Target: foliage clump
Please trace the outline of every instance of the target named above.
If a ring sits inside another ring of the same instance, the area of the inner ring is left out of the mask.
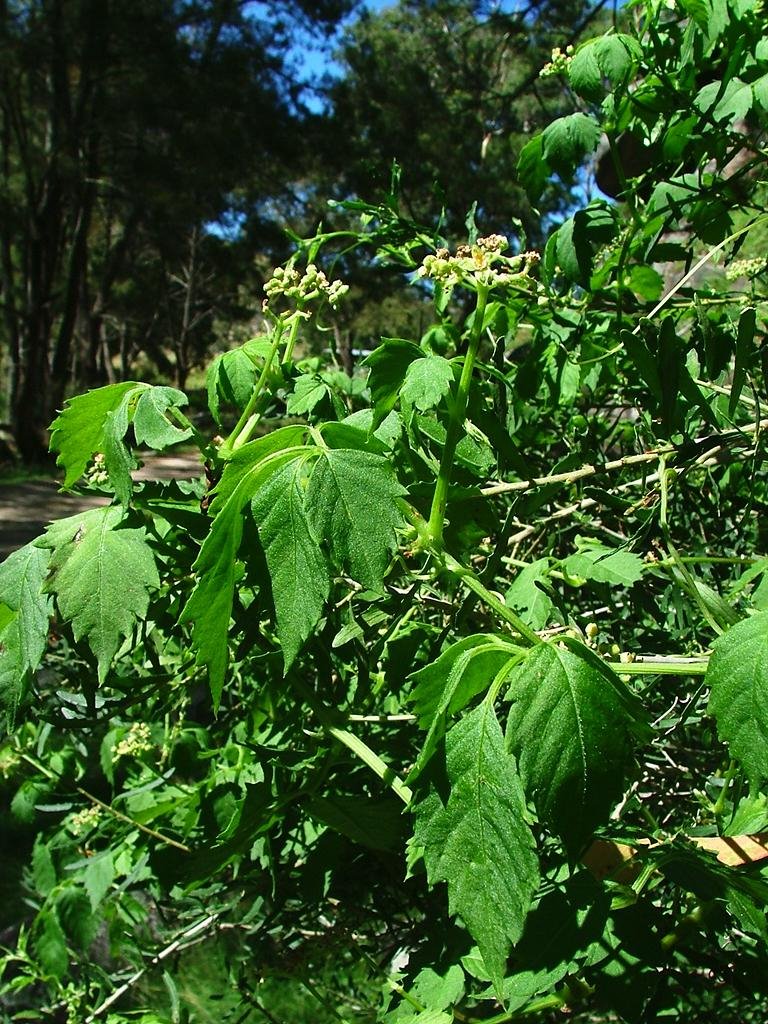
[[[630,5],[627,27],[583,44],[551,70],[564,75],[583,106],[529,140],[518,174],[534,203],[553,175],[570,175],[603,137],[618,180],[618,203],[593,198],[552,233],[539,257],[522,237],[480,236],[470,215],[466,240],[449,239],[406,218],[392,193],[381,204],[349,203],[361,226],[308,239],[267,287],[266,334],[213,361],[207,387],[219,434],[208,439],[188,416],[184,392],[127,381],[72,398],[55,422],[52,439],[67,485],[108,500],[51,527],[0,566],[0,680],[10,726],[1,761],[26,904],[14,907],[1,967],[7,1020],[196,1020],[177,984],[190,945],[215,949],[232,1020],[270,1018],[267,978],[299,978],[324,1014],[350,1021],[421,1022],[538,1020],[565,1010],[583,1020],[707,1020],[714,1012],[758,1020],[766,993],[768,709],[768,559],[763,552],[766,288],[749,236],[768,220],[761,197],[768,58],[759,6],[749,0],[675,5]],[[433,306],[435,320],[419,338],[385,337],[364,362],[365,379],[294,355],[302,330],[345,294],[341,268],[351,246],[395,270]],[[190,482],[139,482],[133,473],[142,454],[186,442],[200,449],[201,478]],[[719,78],[696,84],[705,61]]]

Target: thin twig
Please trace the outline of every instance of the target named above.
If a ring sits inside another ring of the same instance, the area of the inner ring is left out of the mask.
[[[185,943],[194,936],[207,930],[218,921],[220,915],[215,913],[207,916],[184,930],[167,946],[153,957],[150,961],[137,971],[96,1008],[85,1020],[85,1024],[91,1024],[138,982],[150,968],[156,966],[179,949]]]

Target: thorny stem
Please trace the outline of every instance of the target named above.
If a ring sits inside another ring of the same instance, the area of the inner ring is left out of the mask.
[[[444,522],[451,476],[456,448],[464,425],[474,366],[483,330],[484,317],[489,295],[489,287],[478,284],[477,299],[471,333],[458,387],[452,408],[426,531],[432,546],[437,549],[442,548]]]

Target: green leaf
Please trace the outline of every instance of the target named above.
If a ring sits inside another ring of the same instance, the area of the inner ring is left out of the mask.
[[[417,761],[409,776],[409,781],[415,779],[424,769],[444,735],[449,719],[460,711],[478,694],[487,690],[498,674],[518,652],[517,648],[500,637],[478,633],[465,638],[449,647],[432,663],[410,676],[415,685],[411,697],[420,727],[428,732]]]
[[[524,145],[518,159],[517,170],[518,176],[531,202],[535,203],[544,191],[549,177],[552,171],[544,156],[542,135],[535,136]]]
[[[315,535],[326,542],[337,565],[346,569],[354,579],[373,590],[380,592],[392,552],[396,546],[395,530],[404,523],[398,499],[406,492],[398,482],[389,461],[383,456],[368,452],[344,449],[323,449],[312,469],[306,493],[306,511]]]
[[[726,120],[731,124],[744,118],[751,108],[753,100],[753,94],[751,85],[743,82],[736,77],[728,81],[723,88],[723,82],[718,81],[710,83],[700,90],[693,101],[694,107],[704,114],[709,114],[715,121],[722,121]]]
[[[542,153],[548,164],[563,177],[569,177],[580,164],[584,157],[596,149],[601,133],[600,127],[595,119],[585,114],[579,112],[557,119],[542,132]]]
[[[440,355],[430,355],[414,360],[408,367],[401,393],[404,398],[422,412],[434,408],[449,391],[454,378],[451,363]]]
[[[361,364],[369,369],[368,386],[371,392],[372,400],[379,422],[395,405],[409,366],[415,360],[422,358],[424,354],[420,348],[412,342],[401,339],[385,339]]]
[[[192,436],[192,428],[180,428],[167,415],[169,409],[188,406],[188,398],[182,391],[166,386],[155,386],[146,389],[138,398],[133,416],[134,433],[137,444],[145,444],[156,450],[161,450],[184,441]]]
[[[751,781],[756,785],[768,778],[768,612],[761,612],[736,624],[715,642],[706,677],[710,690],[708,712],[716,719],[719,737],[727,744],[732,756],[740,761]]]
[[[305,427],[287,427],[241,447],[226,466],[211,507],[215,518],[193,567],[198,577],[196,585],[180,616],[180,623],[192,622],[192,641],[198,663],[207,666],[214,707],[218,707],[228,663],[228,639],[235,584],[242,572],[237,559],[243,528],[243,510],[261,486],[287,461],[293,460],[302,449],[292,443],[304,439]]]
[[[411,993],[420,1004],[433,1011],[442,1011],[459,1002],[464,993],[464,972],[458,964],[453,964],[442,974],[430,967],[423,968],[415,978]],[[450,1020],[454,1019],[451,1015]]]
[[[146,542],[146,529],[124,526],[124,511],[115,505],[91,510],[57,523],[37,543],[42,547],[55,549],[50,563],[51,575],[46,585],[47,591],[55,595],[58,608],[63,618],[71,623],[76,641],[85,637],[97,660],[99,682],[104,681],[111,662],[123,638],[129,637],[137,620],[145,616],[149,603],[149,592],[160,584],[153,554]]]
[[[329,797],[314,797],[307,803],[307,812],[311,817],[356,842],[375,850],[394,850],[402,837],[403,825],[402,804],[394,799],[384,800],[373,800],[369,797],[340,794],[335,794]]]
[[[522,934],[525,918],[538,885],[538,869],[532,836],[525,822],[525,800],[512,756],[505,752],[502,733],[492,706],[484,702],[452,728],[446,737],[447,769],[452,789],[445,806],[434,792],[416,807],[415,840],[424,847],[424,859],[430,884],[447,881],[450,913],[460,916],[480,949],[486,967],[497,990],[501,988],[509,950]]]
[[[5,616],[6,622],[0,634],[0,701],[6,710],[8,721],[12,724],[24,687],[41,662],[47,644],[51,606],[50,597],[42,590],[48,567],[50,554],[32,543],[10,554],[0,566],[0,599],[10,614]]]
[[[90,902],[92,913],[98,908],[109,890],[115,878],[115,870],[112,852],[109,850],[97,855],[90,859],[83,875],[83,883]]]
[[[289,396],[286,405],[286,411],[291,415],[304,415],[312,411],[318,403],[330,393],[328,385],[319,377],[315,375],[304,374],[296,380],[293,393]]]
[[[38,838],[35,843],[32,854],[32,876],[36,890],[42,896],[47,896],[55,887],[57,880],[56,872],[50,852],[48,847],[42,839]]]
[[[563,223],[554,236],[557,261],[561,268],[569,279],[585,287],[589,285],[595,251],[598,246],[611,240],[616,232],[616,221],[614,211],[604,203],[594,203],[585,209],[579,211]]]
[[[507,695],[512,702],[507,727],[507,742],[518,760],[526,792],[533,799],[542,822],[562,837],[570,855],[576,855],[624,791],[626,776],[633,764],[633,742],[646,734],[642,710],[608,667],[583,647],[574,645],[575,650],[543,643],[532,649],[525,661],[511,674]]]
[[[568,76],[572,87],[577,94],[587,99],[600,100],[605,92],[602,75],[598,60],[597,40],[590,40],[577,49],[568,67]]]
[[[54,911],[44,910],[37,916],[33,946],[45,973],[61,980],[66,973],[69,965],[69,959],[66,939],[58,919]]]
[[[576,554],[569,556],[563,563],[563,568],[569,576],[579,576],[600,583],[606,583],[627,586],[631,586],[641,578],[645,567],[642,559],[637,555],[627,551],[611,549],[583,538],[576,538],[579,549]]]
[[[130,422],[129,405],[135,397],[135,392],[129,392],[116,409],[107,413],[104,422],[102,441],[105,466],[116,497],[121,504],[126,505],[130,502],[133,484],[131,474],[135,464],[130,452],[124,440]]]
[[[147,386],[130,381],[105,386],[68,400],[63,411],[53,423],[50,444],[51,451],[58,452],[57,463],[65,469],[64,487],[71,487],[84,473],[94,453],[104,451],[104,432],[108,414],[116,411],[127,396],[135,389],[143,390]]]
[[[663,278],[653,267],[637,265],[631,268],[629,279],[629,286],[632,292],[641,299],[648,302],[655,302],[660,298],[663,288]]]
[[[289,669],[298,652],[317,624],[329,595],[331,582],[327,564],[306,512],[307,456],[302,455],[283,465],[267,479],[253,497],[251,505],[269,570],[277,623],[277,632],[283,652],[285,672]]]
[[[548,623],[553,606],[553,602],[545,591],[538,584],[548,580],[549,559],[541,558],[526,566],[520,570],[505,595],[505,604],[519,613],[524,621],[535,630],[543,629]]]

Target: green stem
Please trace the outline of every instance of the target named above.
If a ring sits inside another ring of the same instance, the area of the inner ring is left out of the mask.
[[[271,345],[260,374],[250,398],[239,420],[219,452],[220,457],[226,457],[249,440],[259,416],[256,410],[284,332],[284,321],[279,320],[275,327]]]
[[[456,448],[464,425],[474,366],[483,330],[483,323],[490,290],[485,285],[478,285],[477,300],[472,328],[457,391],[451,412],[426,531],[432,546],[438,549],[442,547],[444,522],[451,476]]]
[[[704,659],[684,662],[646,660],[639,662],[624,663],[620,662],[607,662],[606,664],[619,675],[660,675],[701,676],[706,675],[709,661]]]
[[[507,606],[480,581],[473,571],[464,566],[457,560],[444,551],[441,557],[446,568],[456,576],[502,619],[514,628],[517,633],[532,646],[542,642],[540,637],[512,609]]]

